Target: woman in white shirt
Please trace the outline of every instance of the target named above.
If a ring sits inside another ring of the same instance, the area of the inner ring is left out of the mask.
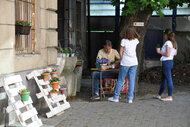
[[[165,34],[165,39],[166,41],[161,49],[161,51],[159,50],[157,50],[157,53],[162,55],[161,59],[162,63],[162,79],[160,89],[157,96],[155,97],[159,99],[160,99],[164,101],[171,101],[173,100],[172,95],[173,89],[173,85],[171,71],[173,67],[173,59],[176,54],[177,56],[177,44],[174,38],[175,37],[175,33],[171,31],[166,31]],[[161,96],[164,91],[166,87],[166,83],[167,83],[168,89],[168,97],[164,98],[161,98]]]
[[[134,97],[133,92],[134,94],[135,80],[136,72],[138,64],[138,62],[136,54],[136,47],[139,42],[138,37],[139,39],[139,36],[133,27],[128,27],[125,32],[121,35],[121,38],[124,38],[121,40],[120,51],[120,59],[121,57],[120,69],[117,83],[115,87],[114,94],[114,96],[107,99],[110,101],[115,102],[119,102],[119,98],[120,92],[122,88],[124,80],[128,72],[129,74],[129,87],[127,99],[128,99],[128,103],[132,103],[133,97]]]

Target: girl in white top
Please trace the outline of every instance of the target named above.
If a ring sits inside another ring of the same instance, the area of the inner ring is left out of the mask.
[[[134,97],[133,92],[134,94],[135,80],[136,72],[138,64],[138,62],[136,54],[136,47],[139,42],[138,40],[139,36],[133,27],[128,27],[124,33],[123,33],[121,37],[123,38],[121,41],[120,49],[120,53],[121,61],[119,74],[117,83],[115,87],[114,94],[114,96],[107,99],[110,101],[115,102],[119,102],[119,98],[120,92],[122,88],[124,80],[128,72],[129,74],[129,87],[127,99],[128,103],[132,103],[133,97]]]
[[[175,34],[170,30],[166,30],[165,35],[165,37],[164,35],[166,41],[161,49],[162,50],[158,50],[157,48],[157,53],[162,55],[161,59],[162,63],[162,80],[161,84],[160,89],[157,96],[155,97],[164,101],[171,101],[173,100],[172,96],[173,88],[173,84],[172,79],[171,70],[173,67],[173,59],[176,54],[177,56],[177,44],[174,38],[175,36]],[[161,98],[161,96],[164,91],[166,87],[166,82],[168,86],[168,97],[164,98]]]

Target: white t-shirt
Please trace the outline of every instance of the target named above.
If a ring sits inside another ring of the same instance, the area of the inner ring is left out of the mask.
[[[136,54],[136,47],[139,42],[138,39],[129,40],[127,39],[122,39],[121,42],[121,46],[124,47],[123,56],[121,62],[121,64],[119,65],[126,66],[133,66],[138,65],[138,62]]]
[[[173,58],[176,52],[176,50],[177,49],[173,48],[173,45],[171,41],[166,41],[162,47],[161,50],[161,52],[166,53],[166,47],[167,45],[170,49],[170,56],[169,57],[163,56],[162,56],[160,60],[163,61],[169,60],[173,60]]]

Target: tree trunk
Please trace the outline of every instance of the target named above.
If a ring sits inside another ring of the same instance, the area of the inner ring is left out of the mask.
[[[127,28],[125,27],[132,26],[133,26],[133,22],[144,22],[144,26],[136,26],[135,28],[139,35],[140,35],[139,42],[140,42],[137,47],[137,55],[139,64],[138,67],[136,75],[136,91],[138,87],[138,81],[140,72],[143,70],[144,56],[145,52],[144,51],[144,39],[146,32],[148,23],[152,13],[152,11],[148,10],[142,10],[144,11],[140,11],[135,14],[126,16],[123,16],[121,19],[119,29],[120,27],[120,32],[121,32]],[[118,46],[120,45],[120,41],[117,43],[119,43]]]

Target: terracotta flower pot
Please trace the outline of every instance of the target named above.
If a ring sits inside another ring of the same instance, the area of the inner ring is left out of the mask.
[[[50,73],[42,73],[42,74],[44,81],[49,81],[50,75]]]
[[[58,73],[56,72],[51,72],[51,76],[52,78],[56,77],[57,78],[58,77]]]
[[[54,89],[58,89],[59,87],[59,81],[55,81],[57,82],[51,82],[52,88]]]

